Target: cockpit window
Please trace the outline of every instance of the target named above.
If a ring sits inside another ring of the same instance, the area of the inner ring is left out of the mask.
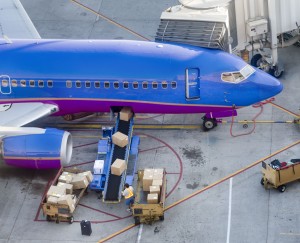
[[[235,83],[236,84],[244,80],[245,80],[251,75],[255,72],[255,68],[254,70],[250,65],[247,65],[239,71],[232,72],[228,72],[222,73],[221,79],[225,82]]]

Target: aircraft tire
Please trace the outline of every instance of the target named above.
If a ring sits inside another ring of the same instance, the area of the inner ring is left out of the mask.
[[[204,118],[203,121],[203,129],[204,131],[208,131],[212,129],[217,126],[217,122],[215,118]]]
[[[285,72],[281,71],[278,71],[277,68],[271,68],[269,72],[269,74],[270,74],[276,78],[280,78],[283,74]]]
[[[260,67],[259,62],[261,62],[262,56],[261,54],[256,54],[252,57],[251,61],[251,65],[255,67],[259,67],[259,65]]]

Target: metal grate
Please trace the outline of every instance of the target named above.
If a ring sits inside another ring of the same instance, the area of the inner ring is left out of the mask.
[[[225,51],[229,51],[228,36],[227,29],[225,23],[219,22],[192,21],[184,20],[172,20],[162,19],[156,34],[155,41],[164,42],[172,42],[197,46],[216,49],[221,49]]]

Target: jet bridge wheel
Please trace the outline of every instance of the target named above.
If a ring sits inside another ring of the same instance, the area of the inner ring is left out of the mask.
[[[217,126],[217,122],[216,118],[211,118],[203,117],[203,129],[204,131],[208,131],[212,129]]]

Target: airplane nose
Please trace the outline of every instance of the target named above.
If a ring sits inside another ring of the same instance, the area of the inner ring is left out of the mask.
[[[261,71],[260,72],[260,76],[262,76],[258,79],[259,85],[259,98],[260,100],[264,100],[272,97],[278,94],[283,90],[283,86],[281,82],[277,79],[270,75]]]

